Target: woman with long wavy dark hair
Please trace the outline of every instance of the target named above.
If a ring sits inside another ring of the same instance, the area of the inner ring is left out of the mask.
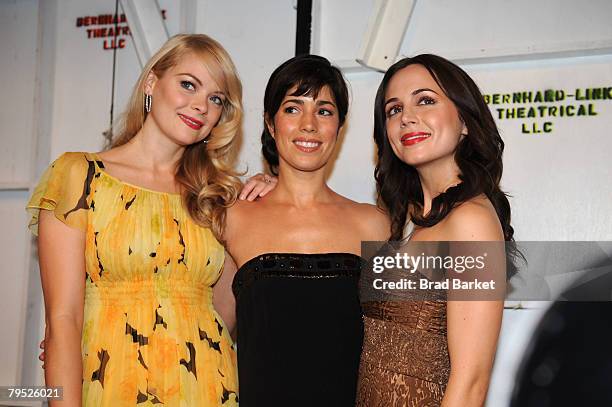
[[[378,160],[375,172],[380,206],[388,212],[392,225],[391,240],[426,241],[513,241],[509,201],[499,186],[502,173],[502,154],[504,145],[491,115],[476,84],[461,68],[439,56],[425,54],[400,60],[386,72],[376,96],[374,137],[378,150]],[[434,301],[377,302],[364,304],[365,337],[360,369],[358,406],[406,405],[481,406],[485,399],[501,324],[503,301],[447,301],[442,298]]]

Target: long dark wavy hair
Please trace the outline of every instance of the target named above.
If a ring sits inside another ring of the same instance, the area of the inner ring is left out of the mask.
[[[501,224],[505,241],[513,242],[514,230],[511,225],[511,209],[506,195],[499,186],[503,168],[502,158],[504,144],[493,118],[478,87],[465,71],[448,60],[432,54],[422,54],[411,58],[405,58],[392,65],[385,74],[376,94],[374,120],[374,137],[377,147],[378,161],[375,170],[378,195],[378,204],[388,211],[391,221],[391,240],[399,240],[403,238],[403,233],[408,214],[415,225],[426,227],[434,226],[448,215],[453,208],[481,194],[485,194],[493,205]],[[385,96],[390,79],[400,70],[415,63],[426,68],[436,82],[454,104],[461,118],[468,130],[468,135],[462,138],[457,147],[454,157],[460,171],[459,177],[461,181],[458,185],[450,188],[433,199],[430,212],[425,216],[423,212],[424,200],[422,187],[416,169],[400,160],[393,151],[387,136],[386,127]]]
[[[340,70],[323,57],[315,55],[300,55],[286,61],[273,71],[266,86],[264,98],[264,124],[261,138],[263,155],[266,160],[271,171],[274,175],[278,175],[279,156],[275,141],[268,129],[266,122],[274,124],[274,119],[287,92],[295,88],[291,96],[311,96],[316,99],[321,89],[328,86],[334,98],[338,113],[339,127],[343,125],[348,111],[349,99],[347,86]]]

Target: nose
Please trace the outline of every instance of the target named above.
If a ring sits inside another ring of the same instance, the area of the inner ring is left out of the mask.
[[[208,98],[199,97],[192,99],[192,103],[191,105],[192,109],[198,112],[199,114],[206,115],[208,111]]]
[[[411,124],[416,124],[417,120],[414,110],[410,107],[404,107],[401,114],[401,125],[402,127],[406,127]]]
[[[309,133],[316,132],[317,128],[316,121],[313,114],[312,114],[307,113],[302,115],[301,123],[301,131]]]

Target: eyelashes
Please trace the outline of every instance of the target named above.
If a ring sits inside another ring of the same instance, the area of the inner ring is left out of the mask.
[[[187,90],[195,90],[195,86],[192,82],[183,80],[185,81],[183,81],[180,82],[181,87]]]
[[[417,99],[416,104],[417,106],[421,106],[432,105],[436,104],[436,100],[433,97],[429,96],[422,96]],[[394,115],[403,111],[403,106],[400,104],[395,104],[397,105],[393,105],[386,111],[386,115],[388,118],[394,116]]]
[[[420,105],[426,105],[435,104],[435,99],[429,96],[421,96],[423,97],[419,98],[417,104]]]
[[[388,117],[390,117],[402,111],[401,106],[397,105],[395,105],[391,107],[391,108],[387,110],[386,115]]]
[[[184,89],[190,91],[196,91],[196,86],[193,82],[185,80],[181,81],[180,82],[180,86]],[[223,100],[225,99],[220,96],[216,95],[213,95],[209,97],[210,101],[219,106],[223,106],[225,101]]]
[[[223,106],[224,102],[224,101],[221,97],[217,96],[212,96],[208,99],[210,100],[214,103],[220,106]]]
[[[323,116],[333,116],[334,112],[331,110],[322,108],[317,111],[317,114]],[[284,113],[292,114],[298,112],[298,108],[294,106],[288,106],[283,109]]]

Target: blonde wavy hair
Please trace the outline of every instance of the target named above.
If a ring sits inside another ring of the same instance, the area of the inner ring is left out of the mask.
[[[174,66],[187,54],[194,54],[199,57],[214,80],[221,88],[226,97],[220,119],[207,138],[208,142],[200,142],[187,146],[177,166],[175,178],[180,185],[183,204],[194,221],[203,226],[210,228],[217,239],[222,240],[226,211],[228,207],[235,203],[240,186],[239,175],[234,169],[236,154],[236,146],[240,136],[243,111],[242,102],[242,86],[235,67],[227,51],[216,41],[204,34],[181,34],[170,38],[148,62],[144,68],[135,86],[118,126],[118,130],[110,143],[111,147],[120,146],[130,141],[141,129],[146,118],[144,107],[144,95],[145,83],[150,72],[154,73],[158,78],[162,77],[168,69]]]

